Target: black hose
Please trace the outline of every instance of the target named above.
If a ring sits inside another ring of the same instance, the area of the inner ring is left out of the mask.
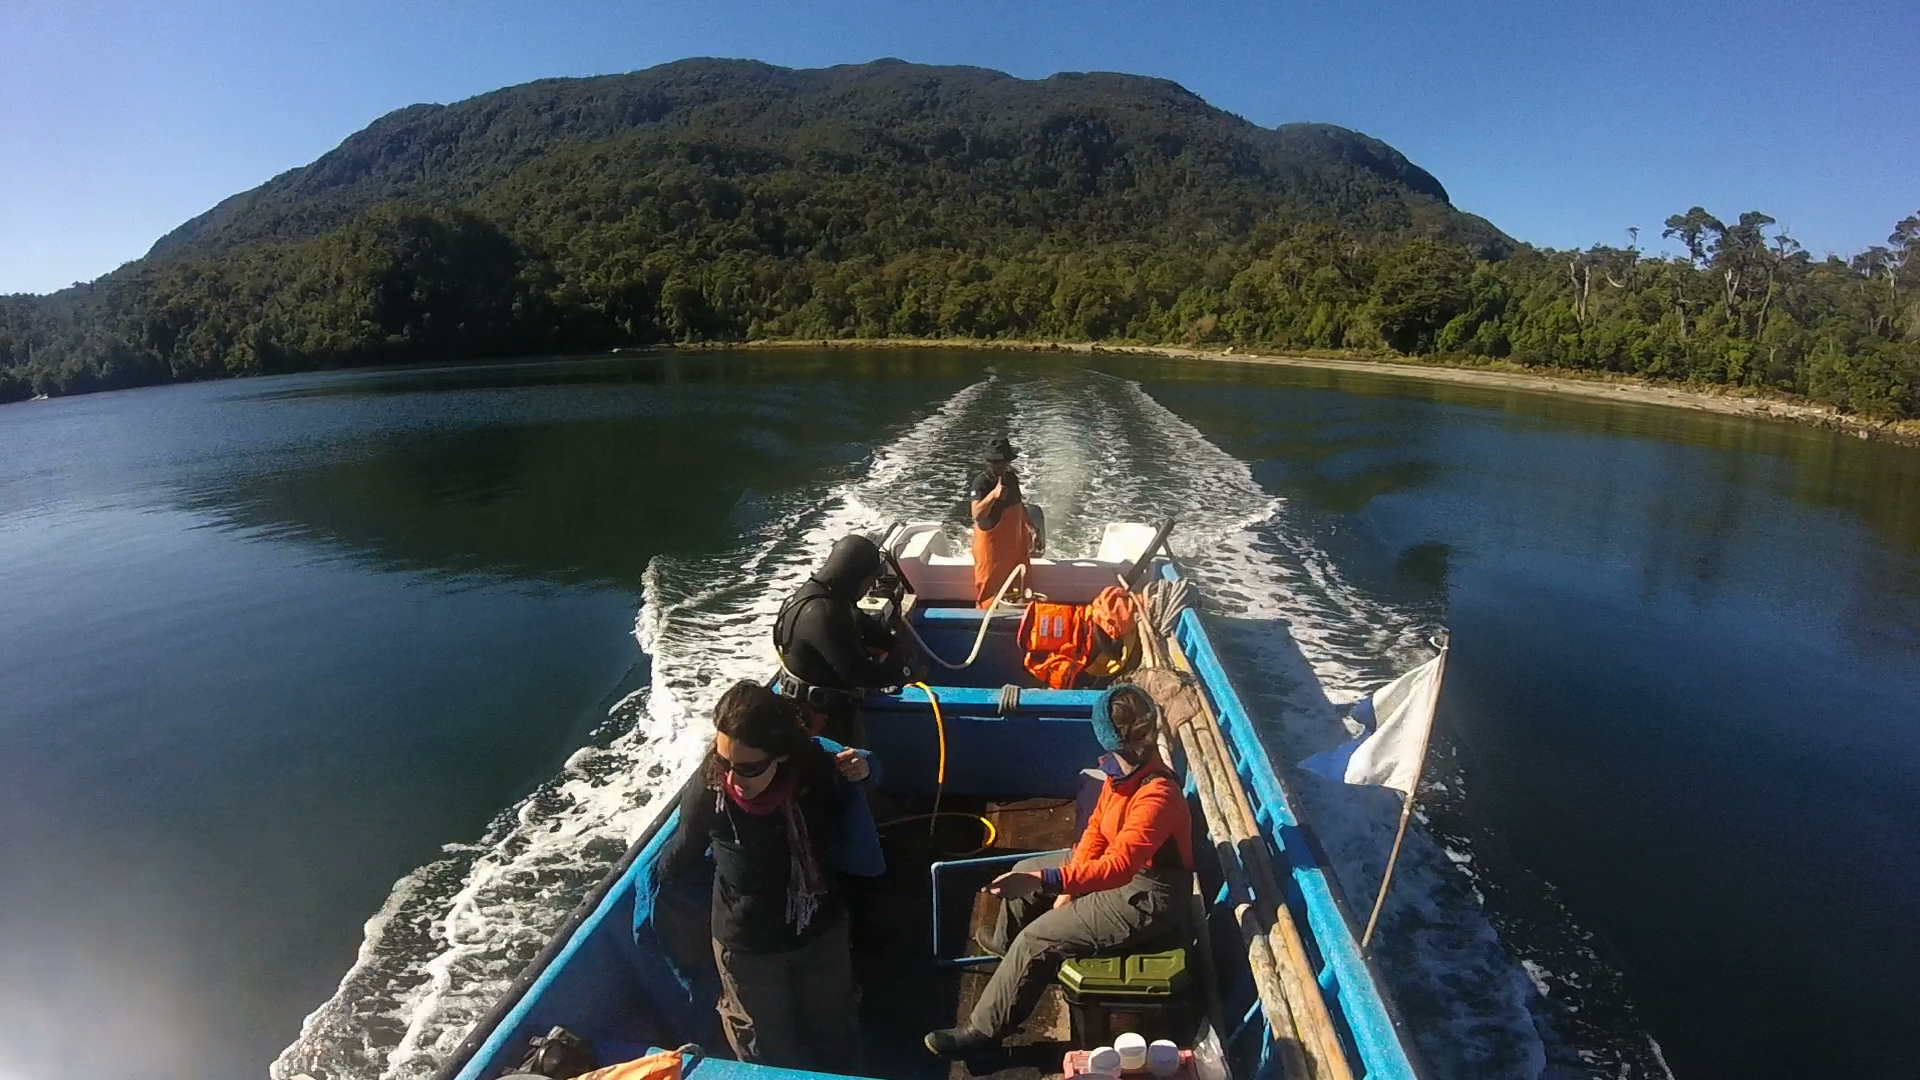
[[[1140,579],[1155,558],[1158,551],[1165,543],[1174,525],[1174,518],[1168,515],[1156,523],[1154,536],[1135,563],[1122,577],[1122,583],[1130,591],[1136,588]]]

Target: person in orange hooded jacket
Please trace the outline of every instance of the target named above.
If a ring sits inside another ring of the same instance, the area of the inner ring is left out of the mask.
[[[1023,860],[987,888],[1004,900],[995,927],[983,947],[1003,958],[964,1025],[927,1033],[924,1044],[935,1054],[957,1058],[992,1046],[1031,1015],[1047,982],[1066,959],[1123,951],[1144,942],[1164,939],[1179,929],[1193,865],[1191,820],[1181,783],[1161,759],[1155,746],[1159,711],[1150,696],[1137,686],[1123,684],[1106,691],[1093,706],[1094,734],[1106,752],[1099,761],[1106,780],[1084,832],[1064,862],[1056,856]]]

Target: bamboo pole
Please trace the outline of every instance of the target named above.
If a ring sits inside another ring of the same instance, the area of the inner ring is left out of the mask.
[[[1205,899],[1201,892],[1198,875],[1192,875],[1188,899],[1190,924],[1200,939],[1201,947],[1196,950],[1199,963],[1208,1021],[1218,1039],[1223,1040],[1230,1034],[1225,1027],[1225,1016],[1216,969],[1208,935]]]
[[[1237,911],[1244,918],[1251,917],[1260,936],[1260,952],[1270,966],[1287,1006],[1281,1013],[1269,1013],[1276,1030],[1294,1029],[1303,1058],[1299,1075],[1330,1080],[1343,1080],[1341,1054],[1329,1048],[1330,1016],[1317,1021],[1313,1014],[1317,1002],[1324,1017],[1324,1005],[1310,969],[1299,963],[1302,958],[1287,948],[1283,919],[1291,921],[1283,904],[1265,899],[1277,895],[1257,880],[1248,849],[1261,842],[1236,826],[1237,815],[1217,753],[1196,730],[1200,725],[1191,722],[1182,725],[1184,743],[1188,748],[1188,761],[1205,780],[1209,815],[1223,834],[1216,845],[1227,877],[1240,898],[1256,896],[1262,899]]]
[[[1205,696],[1196,685],[1196,700],[1209,723],[1181,725],[1193,733],[1192,739],[1183,739],[1190,762],[1200,761],[1223,793],[1223,822],[1235,836],[1235,854],[1245,866],[1258,895],[1271,900],[1261,905],[1260,915],[1270,918],[1269,942],[1286,997],[1297,1006],[1292,1012],[1313,1075],[1327,1080],[1352,1080],[1352,1072],[1299,931],[1268,856],[1263,836],[1233,767],[1219,722]],[[1192,668],[1177,641],[1166,639],[1173,668],[1192,675]]]
[[[1243,870],[1213,772],[1189,749],[1188,760],[1203,814],[1227,888],[1230,908],[1247,950],[1249,970],[1284,1077],[1290,1080],[1307,1080],[1316,1076],[1309,1062],[1265,927],[1271,925],[1255,905],[1252,888]],[[1142,648],[1142,665],[1149,668],[1167,665],[1139,595],[1132,594],[1138,615],[1137,632]],[[1196,930],[1205,933],[1204,905],[1196,876],[1190,899],[1200,917],[1195,921]],[[1222,1013],[1217,988],[1208,974],[1209,1007],[1213,1013]],[[1164,761],[1173,761],[1164,724],[1157,736]],[[1223,1029],[1224,1016],[1214,1019],[1215,1029],[1223,1040],[1233,1034]],[[1191,747],[1192,738],[1174,731],[1184,747]],[[1210,972],[1209,954],[1202,961]]]
[[[1203,939],[1198,956],[1208,1021],[1219,1039],[1223,1040],[1230,1034],[1225,1027],[1225,1014],[1221,998],[1217,972],[1209,943]],[[1129,592],[1139,618],[1137,636],[1141,644],[1142,657],[1140,667],[1158,668],[1163,662],[1146,619],[1147,612],[1139,594]],[[1190,923],[1197,934],[1207,935],[1206,901],[1201,891],[1199,875],[1190,875],[1190,888],[1188,898]],[[1173,758],[1165,725],[1161,725],[1155,736],[1163,759],[1171,765]]]
[[[1283,1075],[1291,1080],[1316,1076],[1290,1002],[1297,992],[1289,991],[1265,928],[1272,924],[1255,902],[1253,891],[1238,858],[1237,845],[1226,825],[1229,819],[1221,804],[1212,776],[1205,770],[1196,772],[1196,785],[1225,882],[1233,918],[1247,948],[1249,965],[1256,991],[1281,1062]],[[1197,759],[1189,752],[1189,765],[1198,765]]]
[[[1413,805],[1413,796],[1408,794],[1403,797],[1403,803],[1395,838],[1385,870],[1360,943],[1363,956],[1368,948],[1384,903],[1402,845],[1407,832]]]
[[[1195,680],[1191,688],[1206,724],[1187,721],[1177,731],[1187,755],[1234,908],[1236,922],[1247,942],[1257,990],[1280,1050],[1285,1074],[1324,1080],[1352,1080],[1352,1072],[1303,943],[1269,859],[1263,835],[1236,773],[1217,717]],[[1143,658],[1149,666],[1165,666],[1192,677],[1193,669],[1176,639],[1161,636],[1148,617],[1147,606],[1134,594]],[[1262,987],[1263,978],[1270,978],[1278,985]]]

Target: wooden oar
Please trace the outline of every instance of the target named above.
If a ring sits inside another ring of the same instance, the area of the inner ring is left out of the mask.
[[[1267,936],[1275,967],[1309,1063],[1309,1075],[1326,1080],[1352,1080],[1352,1072],[1290,908],[1281,900],[1284,896],[1249,801],[1232,766],[1218,718],[1197,684],[1193,689],[1198,704],[1208,723],[1182,723],[1183,745],[1190,762],[1199,762],[1214,784],[1221,821],[1261,903],[1258,914],[1271,920]],[[1177,641],[1170,638],[1165,642],[1173,669],[1192,676],[1194,671]]]
[[[1173,733],[1184,749],[1202,810],[1228,892],[1229,905],[1247,950],[1249,969],[1284,1078],[1318,1078],[1291,1003],[1302,995],[1297,979],[1284,979],[1269,932],[1275,921],[1268,905],[1259,905],[1242,864],[1237,830],[1231,826],[1239,816],[1226,809],[1231,805],[1210,751],[1201,744],[1190,718]],[[1135,592],[1132,596],[1137,615],[1136,632],[1140,640],[1144,667],[1172,667],[1161,647],[1161,641],[1143,599]],[[1162,732],[1162,753],[1171,761]],[[1205,705],[1196,688],[1191,688],[1199,705]]]

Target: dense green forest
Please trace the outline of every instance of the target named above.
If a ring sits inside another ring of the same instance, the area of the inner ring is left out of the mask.
[[[894,62],[804,72],[739,61],[683,61],[633,75],[530,83],[448,106],[416,106],[384,117],[316,162],[228,200],[160,240],[149,255],[95,282],[46,297],[0,297],[0,400],[186,379],[342,365],[589,350],[640,343],[880,336],[1086,340],[1338,350],[1611,372],[1797,393],[1876,420],[1920,416],[1920,215],[1898,223],[1888,243],[1849,259],[1814,259],[1760,212],[1724,221],[1697,207],[1669,218],[1661,232],[1686,254],[1649,257],[1637,244],[1561,252],[1526,247],[1451,205],[1441,183],[1378,140],[1328,125],[1254,126],[1165,81],[1100,73],[1027,81],[976,69],[923,67]]]

